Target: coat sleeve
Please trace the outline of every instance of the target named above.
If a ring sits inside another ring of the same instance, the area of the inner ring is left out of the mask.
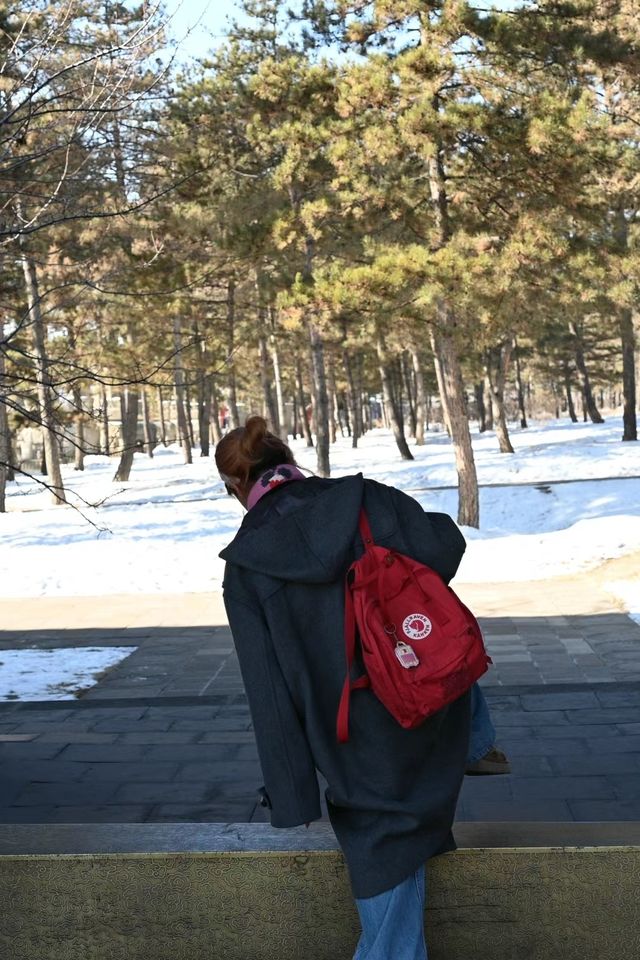
[[[447,584],[455,576],[466,547],[466,541],[456,524],[448,514],[424,511],[417,500],[399,490],[393,488],[393,497],[400,519],[403,535],[410,547],[410,555],[415,559],[430,566],[438,572]]]
[[[307,738],[282,674],[267,624],[259,606],[246,602],[225,589],[224,600],[251,712],[266,791],[265,804],[270,807],[272,826],[286,828],[308,823],[321,817],[318,780]]]

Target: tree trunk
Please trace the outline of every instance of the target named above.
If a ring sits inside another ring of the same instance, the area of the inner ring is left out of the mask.
[[[192,464],[192,449],[189,437],[187,422],[184,405],[184,374],[182,368],[182,347],[180,318],[175,317],[173,322],[175,350],[175,391],[176,413],[178,432],[178,438],[183,450],[185,464]]]
[[[338,417],[341,435],[344,439],[345,436],[351,437],[351,429],[349,411],[349,403],[347,397],[348,391],[342,390],[339,398]]]
[[[479,527],[479,502],[477,478],[467,411],[466,398],[460,362],[455,342],[451,333],[455,320],[445,302],[439,302],[438,307],[438,327],[431,328],[431,340],[445,421],[448,425],[455,453],[459,491],[458,524]],[[436,149],[428,159],[429,182],[432,204],[441,248],[447,245],[451,237],[444,165],[440,144],[436,143]],[[433,97],[433,106],[436,113],[440,112],[440,99],[436,93]],[[423,27],[422,43],[429,43]]]
[[[196,327],[199,342],[198,355],[197,407],[199,439],[200,443],[200,457],[209,457],[211,452],[211,443],[217,444],[222,437],[218,414],[218,397],[215,375],[211,369],[211,358],[204,337],[200,337]]]
[[[382,425],[384,429],[389,430],[391,429],[391,422],[389,416],[388,405],[383,395],[381,407],[381,413]]]
[[[597,408],[593,394],[589,375],[584,353],[584,346],[581,334],[576,323],[572,321],[569,326],[574,338],[574,349],[576,365],[582,381],[582,388],[585,410],[592,422],[597,424],[605,422]]]
[[[355,444],[354,441],[354,430],[355,432],[353,398],[350,390],[348,386],[343,392],[344,414],[347,434],[352,440],[352,447],[357,447],[357,435],[355,438]]]
[[[621,341],[623,366],[622,367],[623,391],[623,441],[634,441],[638,440],[637,427],[636,403],[635,354],[635,339],[632,310],[625,308],[620,310],[619,324]]]
[[[338,416],[338,403],[335,376],[334,359],[330,351],[327,358],[328,399],[329,439],[331,444],[335,444],[336,440],[336,420]]]
[[[391,377],[392,393],[406,436],[405,402],[404,395],[404,384],[402,368],[402,361],[400,356],[395,356],[392,361],[391,366]]]
[[[84,471],[84,458],[85,454],[84,435],[84,412],[82,403],[81,388],[75,381],[72,388],[72,395],[74,411],[75,430],[74,445],[74,469],[77,471]]]
[[[635,339],[633,321],[633,315],[630,308],[619,308],[619,328],[621,341],[622,355],[623,403],[623,441],[637,441],[635,348]],[[615,221],[615,236],[622,254],[626,255],[629,249],[628,238],[628,222],[624,206],[620,206],[616,212]]]
[[[348,350],[344,349],[342,354],[344,367],[347,380],[347,389],[346,394],[348,410],[351,428],[352,448],[357,448],[359,438],[362,433],[362,409],[361,398],[359,397],[351,359]]]
[[[572,392],[571,375],[568,362],[565,360],[563,363],[563,380],[569,416],[573,423],[578,423],[578,418],[575,409]]]
[[[306,318],[306,326],[310,344],[312,389],[314,402],[313,409],[316,431],[316,443],[317,471],[320,476],[330,477],[329,405],[324,354],[324,345],[319,331],[316,325],[314,316],[311,311]],[[313,271],[315,251],[315,239],[308,235],[305,239],[305,263],[303,275],[306,284],[310,286],[313,282]]]
[[[361,408],[361,412],[363,436],[367,432],[372,429],[373,423],[373,419],[371,405],[366,393],[363,391],[359,393]]]
[[[192,450],[195,446],[195,434],[193,424],[191,398],[190,389],[188,381],[188,377],[185,377],[184,388],[184,397],[185,415],[189,440],[191,448]]]
[[[389,361],[382,335],[378,333],[376,341],[376,349],[384,402],[391,429],[398,449],[403,460],[413,460],[414,458],[409,448],[404,430],[404,420],[401,407],[394,395],[392,363]]]
[[[362,435],[364,435],[373,428],[373,413],[370,399],[365,391],[363,390],[359,392],[359,401],[361,405]]]
[[[101,393],[102,401],[100,428],[100,447],[105,456],[110,456],[110,436],[109,413],[110,396],[111,392],[103,384]]]
[[[153,450],[154,444],[148,406],[147,395],[145,387],[141,388],[141,407],[143,427],[144,437],[144,445],[149,458],[153,458],[154,455]]]
[[[120,460],[113,481],[128,482],[133,463],[134,455],[137,444],[137,431],[139,396],[137,390],[126,389],[124,403],[121,396],[122,421],[121,450]],[[112,127],[113,139],[113,150],[115,178],[120,190],[122,201],[127,202],[127,177],[122,147],[120,125],[117,118],[114,118]],[[129,323],[126,330],[126,338],[129,345],[133,347],[135,340],[133,325]],[[127,252],[131,254],[132,245],[130,237],[125,242]]]
[[[5,401],[6,387],[4,380],[5,374],[5,356],[0,346],[0,513],[4,513],[6,509],[6,487],[11,459],[11,447],[7,408]]]
[[[304,389],[302,373],[302,365],[299,355],[296,355],[296,371],[295,375],[296,393],[296,400],[301,431],[305,438],[307,447],[313,447],[313,440],[306,413],[306,408],[304,400]]]
[[[307,320],[307,328],[311,350],[311,370],[313,383],[314,403],[314,413],[316,428],[316,440],[317,472],[320,477],[330,477],[330,455],[328,403],[328,398],[324,358],[324,348],[322,339],[312,320]]]
[[[309,350],[309,356],[306,368],[306,373],[309,383],[309,393],[310,397],[309,412],[309,424],[312,435],[316,437],[316,419],[317,399],[315,389],[315,383],[313,375],[313,360],[311,350]]]
[[[484,399],[486,426],[486,430],[494,430],[494,425],[492,395],[491,386],[488,378],[486,375],[483,381]]]
[[[159,411],[159,415],[161,427],[161,441],[164,448],[167,448],[167,438],[166,423],[164,411],[164,403],[162,391],[162,387],[158,384],[157,391],[157,396]]]
[[[271,431],[279,435],[279,412],[274,396],[270,372],[273,360],[267,347],[267,337],[270,326],[263,288],[258,275],[256,283],[258,298],[258,327],[259,331],[258,350],[260,376],[262,391],[262,412],[269,425]]]
[[[474,384],[474,393],[478,415],[479,431],[481,434],[487,430],[486,415],[486,408],[484,400],[484,381],[481,381]]]
[[[416,444],[419,446],[425,444],[425,429],[426,413],[425,396],[424,377],[420,355],[416,349],[411,350],[413,372],[414,374],[416,403],[415,408],[416,430],[415,434]]]
[[[332,445],[336,443],[336,421],[337,401],[335,395],[329,386],[327,395],[328,401],[328,418],[329,440],[329,444]]]
[[[134,455],[137,448],[137,428],[139,412],[139,394],[137,389],[126,388],[123,397],[122,390],[120,395],[121,407],[121,451],[120,460],[113,481],[128,482],[134,459]],[[126,332],[127,343],[132,347],[134,343],[134,332],[132,327],[128,324]]]
[[[217,445],[222,438],[222,433],[220,425],[218,413],[219,408],[218,399],[218,389],[215,377],[213,373],[208,374],[211,387],[211,431],[213,442]]]
[[[458,524],[479,528],[479,496],[476,470],[466,405],[466,398],[459,358],[453,338],[443,331],[450,325],[446,309],[442,304],[440,308],[441,330],[432,329],[431,336],[432,347],[438,371],[438,382],[443,384],[442,405],[451,428],[451,435],[455,454],[459,491]]]
[[[53,384],[51,379],[49,359],[47,354],[45,326],[41,312],[37,273],[35,262],[24,254],[21,259],[25,283],[30,323],[33,327],[39,409],[39,417],[42,428],[44,453],[46,459],[49,482],[54,504],[66,503],[60,465],[59,451],[55,435],[55,419],[52,395]]]
[[[288,428],[286,406],[285,406],[281,364],[277,333],[276,332],[276,318],[273,306],[270,311],[270,321],[271,329],[270,340],[271,354],[274,376],[275,393],[277,416],[280,437],[285,443],[288,442]]]
[[[515,364],[518,405],[520,413],[520,425],[523,430],[528,428],[525,403],[525,397],[521,371],[519,350],[516,338],[514,336],[513,347]]]
[[[497,347],[487,351],[487,376],[491,391],[493,418],[500,452],[514,454],[514,450],[510,440],[506,418],[504,399],[504,391],[507,372],[512,350],[512,341],[504,341]]]
[[[258,342],[259,350],[258,349],[260,376],[262,391],[262,407],[263,415],[268,422],[271,431],[277,434],[279,426],[278,421],[277,412],[274,400],[270,376],[270,368],[269,355],[267,347],[266,337],[261,335]]]
[[[448,408],[445,400],[447,388],[443,376],[443,365],[434,354],[434,365],[437,384],[441,402],[441,408],[443,423],[448,436],[452,439],[452,430],[448,414]]]
[[[353,375],[356,393],[356,400],[358,423],[358,431],[359,437],[364,437],[367,431],[371,429],[372,423],[371,407],[368,395],[364,388],[364,352],[360,351],[355,355]]]
[[[212,395],[211,375],[202,368],[199,372],[198,385],[198,429],[201,457],[210,457],[210,452],[211,417]]]
[[[416,438],[417,430],[417,422],[416,405],[414,395],[414,386],[412,382],[412,370],[409,366],[407,353],[404,350],[401,357],[401,369],[406,391],[409,410],[410,430],[410,436]]]
[[[275,334],[271,334],[271,352],[274,375],[274,380],[276,400],[277,417],[280,437],[285,443],[288,442],[288,429],[286,405],[285,404],[279,351]]]
[[[227,404],[229,411],[229,421],[231,430],[240,426],[240,417],[237,402],[237,390],[235,360],[235,280],[229,279],[227,289]]]
[[[74,452],[74,470],[79,471],[84,471],[85,444],[84,439],[84,410],[82,400],[82,392],[80,383],[74,379],[71,388],[71,392],[73,408],[73,416],[74,436],[73,440]],[[77,360],[77,344],[75,327],[73,323],[68,324],[68,345],[73,357]]]
[[[137,431],[139,400],[138,392],[127,388],[121,396],[121,449],[120,460],[114,478],[114,482],[128,482],[137,445]]]

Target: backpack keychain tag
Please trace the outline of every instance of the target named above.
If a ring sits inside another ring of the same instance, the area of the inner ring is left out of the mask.
[[[395,654],[402,667],[409,669],[418,666],[420,662],[414,650],[409,644],[399,641],[395,648]]]

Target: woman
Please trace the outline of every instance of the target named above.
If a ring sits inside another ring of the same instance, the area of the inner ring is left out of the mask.
[[[356,691],[351,698],[349,742],[337,743],[336,718],[345,673],[344,618],[344,579],[347,568],[363,551],[357,532],[360,507],[365,506],[376,543],[396,549],[435,569],[448,582],[455,574],[466,545],[455,523],[445,514],[425,513],[417,502],[400,491],[356,475],[334,480],[303,476],[288,446],[268,431],[262,417],[250,417],[244,427],[229,432],[216,447],[216,461],[222,480],[248,511],[236,537],[220,556],[225,559],[224,600],[248,696],[265,784],[265,799],[275,828],[308,824],[321,816],[317,769],[325,777],[328,814],[345,857],[363,929],[354,960],[426,960],[424,937],[425,860],[456,847],[450,830],[469,752],[471,701],[470,691],[413,730],[402,729],[370,690]],[[479,724],[480,758],[493,738],[488,713]]]

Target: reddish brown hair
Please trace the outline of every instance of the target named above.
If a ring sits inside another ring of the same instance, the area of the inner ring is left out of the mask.
[[[260,416],[250,416],[244,426],[235,429],[226,434],[218,444],[215,453],[215,460],[219,473],[227,478],[238,481],[242,487],[256,480],[263,471],[284,463],[295,464],[295,459],[288,445],[268,430],[266,420]]]

